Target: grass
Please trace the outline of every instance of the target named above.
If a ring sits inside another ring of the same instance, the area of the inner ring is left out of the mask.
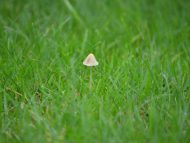
[[[31,143],[62,142],[77,143],[84,142],[91,143],[95,142],[112,143],[138,142],[143,143],[190,143],[190,137],[190,16],[189,10],[190,4],[188,0],[115,0],[59,0],[55,1],[47,0],[0,0],[0,114],[0,141],[10,143]],[[99,63],[97,67],[93,68],[93,82],[92,93],[89,89],[89,69],[81,63],[90,52],[94,53]]]

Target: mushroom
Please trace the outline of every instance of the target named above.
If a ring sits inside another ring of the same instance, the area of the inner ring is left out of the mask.
[[[93,80],[92,77],[92,68],[93,66],[97,66],[99,64],[96,59],[94,55],[95,54],[90,53],[85,59],[83,62],[83,66],[84,64],[85,66],[90,67],[90,77],[89,86],[91,92]]]

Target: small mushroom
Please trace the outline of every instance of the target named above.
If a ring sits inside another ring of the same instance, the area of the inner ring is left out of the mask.
[[[83,65],[88,66],[86,67],[90,67],[90,77],[89,86],[91,92],[92,90],[92,85],[93,81],[92,76],[92,67],[97,66],[99,64],[96,59],[94,55],[91,53],[85,58],[84,62],[83,60]]]

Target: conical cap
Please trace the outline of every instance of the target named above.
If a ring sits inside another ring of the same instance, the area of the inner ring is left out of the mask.
[[[84,65],[87,66],[97,66],[98,64],[98,63],[95,57],[92,53],[90,53],[83,62]]]

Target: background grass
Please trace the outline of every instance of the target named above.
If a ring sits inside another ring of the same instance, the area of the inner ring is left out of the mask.
[[[59,0],[55,1],[47,0],[0,0],[0,113],[0,141],[9,143],[16,142],[30,143],[57,142],[84,142],[91,143],[96,142],[109,143],[141,142],[150,143],[156,142],[177,143],[182,142],[190,143],[190,44],[190,2],[186,0],[92,0]],[[94,83],[92,91],[89,90],[89,77],[90,69],[82,65],[83,60],[90,52],[94,53],[100,65],[92,69]]]

